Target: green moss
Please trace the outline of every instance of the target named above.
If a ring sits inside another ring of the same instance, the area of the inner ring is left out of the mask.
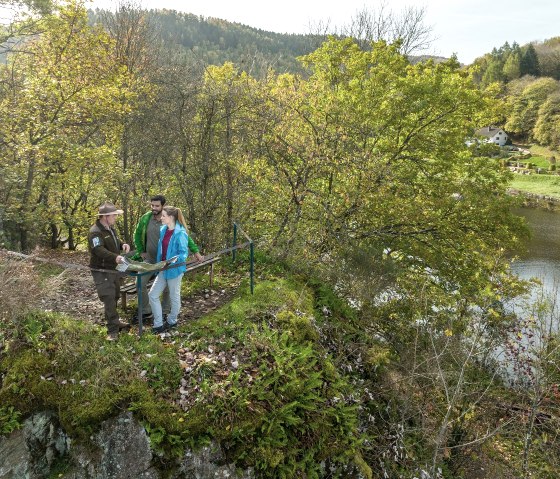
[[[4,374],[0,395],[0,403],[15,407],[25,415],[41,409],[57,410],[63,428],[72,436],[86,441],[104,420],[128,408],[145,426],[153,448],[168,458],[180,455],[186,445],[194,447],[213,439],[222,443],[229,460],[241,467],[253,466],[265,477],[317,477],[321,460],[348,461],[360,452],[361,440],[358,430],[358,410],[354,401],[349,399],[352,387],[337,371],[332,361],[318,342],[319,336],[314,321],[314,299],[310,291],[291,279],[259,281],[252,296],[245,286],[229,304],[211,314],[182,326],[173,342],[162,342],[159,337],[122,335],[117,343],[106,343],[104,329],[59,314],[35,313],[26,316],[8,336],[9,352],[0,358],[0,369]],[[200,362],[192,378],[198,388],[195,404],[185,412],[176,406],[177,392],[183,373],[178,358],[178,348],[187,348],[190,352],[223,351],[228,357],[237,356],[239,365],[226,373],[220,364]]]
[[[312,322],[311,317],[306,316],[301,313],[299,315],[291,311],[286,310],[278,313],[276,317],[277,320],[281,329],[285,329],[289,331],[295,341],[301,342],[308,341],[316,341],[319,339],[319,335],[315,327]]]
[[[161,413],[161,402],[177,384],[181,373],[174,351],[164,347],[161,342],[153,338],[146,337],[139,341],[133,336],[122,336],[117,344],[109,344],[104,339],[105,334],[102,329],[86,323],[72,320],[62,315],[47,313],[32,313],[21,321],[17,330],[13,332],[10,353],[3,356],[0,362],[0,368],[6,373],[0,392],[0,401],[4,404],[16,404],[24,415],[43,408],[57,410],[62,426],[71,434],[81,437],[86,437],[99,426],[100,422],[133,404],[140,413],[158,409]],[[145,366],[149,372],[142,378],[141,373]],[[155,413],[150,418],[157,419]]]

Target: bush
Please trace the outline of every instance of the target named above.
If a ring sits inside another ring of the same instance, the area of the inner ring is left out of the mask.
[[[5,322],[13,322],[20,316],[37,305],[42,292],[36,273],[32,264],[28,261],[10,258],[6,253],[0,253],[0,291],[10,293],[0,295],[0,323]]]

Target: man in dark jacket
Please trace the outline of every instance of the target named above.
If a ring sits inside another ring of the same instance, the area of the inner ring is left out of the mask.
[[[120,322],[116,308],[120,293],[120,275],[115,269],[117,264],[123,262],[124,258],[120,255],[121,249],[126,255],[130,250],[129,245],[121,242],[117,237],[114,227],[117,217],[124,212],[118,209],[112,203],[106,202],[99,207],[98,219],[90,229],[88,237],[88,246],[90,253],[90,266],[99,298],[104,304],[104,310],[108,333],[107,340],[113,341],[117,339],[119,330],[129,328],[128,324]]]

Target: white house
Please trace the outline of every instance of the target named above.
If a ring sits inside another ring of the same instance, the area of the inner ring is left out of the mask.
[[[493,126],[489,126],[480,129],[475,132],[475,135],[485,137],[487,143],[492,143],[496,144],[500,146],[504,146],[508,139],[508,135],[501,129]]]

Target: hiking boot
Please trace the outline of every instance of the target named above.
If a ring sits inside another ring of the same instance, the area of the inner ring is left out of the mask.
[[[113,342],[117,340],[118,338],[118,333],[109,333],[106,338],[107,341]]]
[[[124,330],[130,329],[131,325],[128,323],[124,323],[126,322],[119,321],[118,327],[119,325],[119,331]]]
[[[177,322],[173,323],[165,322],[164,325],[166,331],[168,331],[173,330],[177,328]]]
[[[152,333],[155,334],[161,334],[165,332],[166,330],[165,326],[163,325],[159,327],[153,327],[152,329]]]
[[[143,323],[147,322],[148,321],[152,321],[153,319],[153,313],[149,313],[147,314],[143,314],[142,317]],[[137,324],[139,323],[139,319],[137,311],[132,318],[131,320],[131,324]]]

